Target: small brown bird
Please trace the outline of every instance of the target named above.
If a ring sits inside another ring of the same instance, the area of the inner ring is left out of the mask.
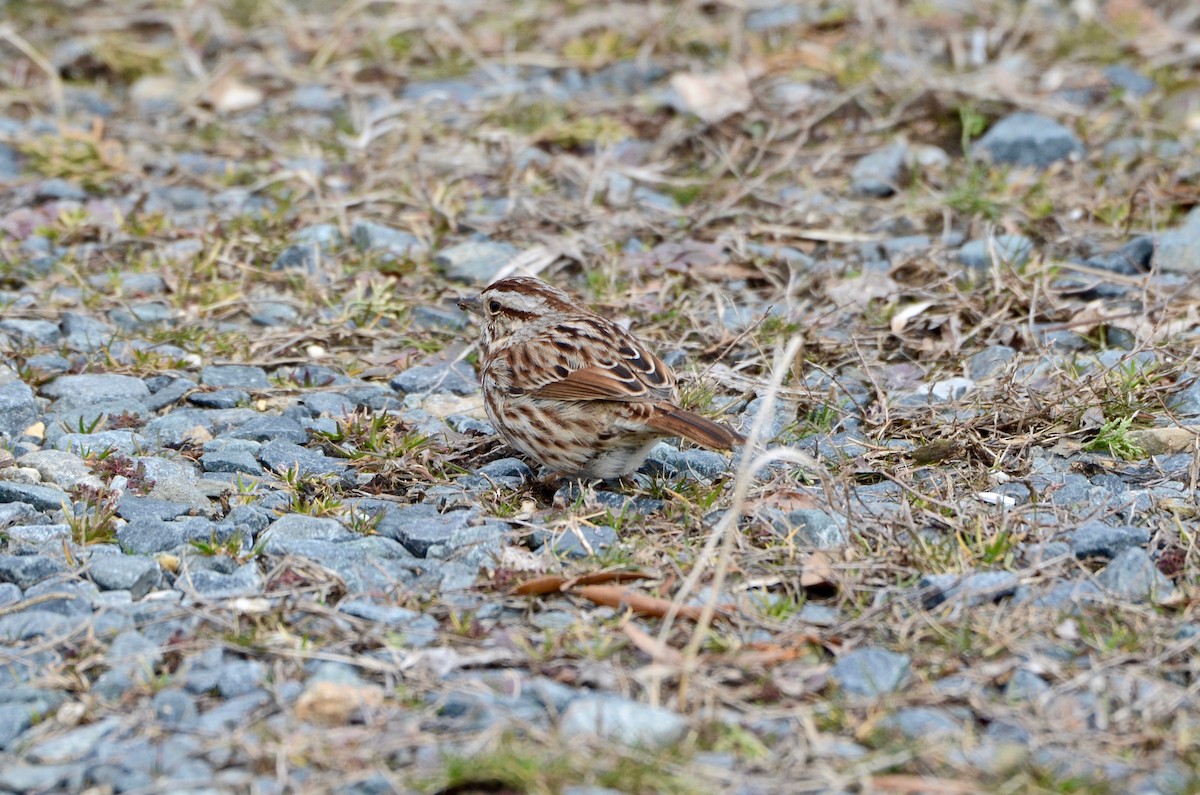
[[[510,445],[556,472],[572,476],[606,479],[622,476],[637,469],[657,440],[678,435],[710,448],[727,449],[746,440],[733,430],[680,407],[676,377],[668,367],[631,334],[544,281],[528,277],[510,277],[491,284],[476,297],[460,300],[459,307],[480,316],[482,325],[480,378],[487,414],[503,439]]]

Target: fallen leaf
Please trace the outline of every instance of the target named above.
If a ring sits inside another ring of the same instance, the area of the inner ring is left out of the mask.
[[[597,604],[617,608],[627,608],[638,614],[662,619],[671,612],[674,604],[671,600],[651,596],[618,586],[595,585],[578,588],[577,594]],[[675,612],[678,617],[696,621],[700,619],[702,608],[694,605],[679,605]]]
[[[890,329],[893,334],[898,335],[903,331],[909,321],[918,316],[931,307],[935,305],[935,301],[920,301],[908,305],[902,308],[893,315],[890,322]]]
[[[205,98],[217,113],[224,114],[233,113],[255,107],[263,101],[264,96],[261,90],[245,83],[233,75],[226,75],[214,81],[205,94]]]
[[[746,111],[751,107],[753,100],[750,84],[752,74],[742,65],[734,65],[720,72],[700,73],[677,73],[671,77],[670,84],[688,109],[707,124],[715,124],[735,114]]]
[[[682,665],[683,659],[681,654],[677,649],[660,642],[633,624],[626,622],[622,628],[623,632],[627,635],[637,648],[647,655],[656,663],[664,663],[670,665]]]
[[[305,722],[333,725],[346,724],[359,710],[377,708],[383,704],[383,691],[376,685],[353,685],[341,682],[325,681],[317,681],[306,688],[297,701],[295,709],[296,718]]]

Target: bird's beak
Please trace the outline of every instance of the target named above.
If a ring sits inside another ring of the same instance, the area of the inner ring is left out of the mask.
[[[477,297],[465,297],[458,300],[457,305],[460,309],[480,316],[483,314],[480,299]]]

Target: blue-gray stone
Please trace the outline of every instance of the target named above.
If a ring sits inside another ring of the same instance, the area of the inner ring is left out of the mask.
[[[1010,701],[1022,701],[1031,700],[1049,691],[1051,687],[1043,678],[1029,670],[1023,668],[1015,670],[1005,688],[1004,694],[1006,699]]]
[[[295,420],[287,417],[277,416],[262,416],[251,420],[230,432],[229,436],[238,439],[247,439],[262,442],[279,439],[299,444],[303,444],[308,439],[308,435],[304,428]]]
[[[310,449],[279,439],[264,443],[259,452],[259,460],[268,468],[276,472],[298,469],[301,476],[339,474],[345,471],[347,464],[343,461],[326,456],[318,450]]]
[[[13,583],[24,591],[35,584],[65,570],[62,564],[52,558],[35,555],[0,555],[0,582]]]
[[[247,405],[251,399],[251,395],[242,389],[232,388],[225,388],[212,391],[202,391],[192,392],[188,397],[188,402],[203,409],[232,409]]]
[[[969,572],[963,575],[947,574],[927,575],[922,577],[918,585],[925,593],[923,599],[925,606],[931,608],[948,601],[957,600],[969,606],[974,606],[991,603],[1013,595],[1019,583],[1017,576],[1013,572],[995,571],[991,572]]]
[[[169,521],[187,514],[192,510],[188,504],[124,493],[118,501],[117,512],[120,517],[129,521],[140,519],[154,518]]]
[[[263,683],[266,677],[267,670],[264,664],[256,660],[235,660],[224,664],[218,669],[217,690],[220,696],[227,699],[256,691]]]
[[[186,727],[193,723],[198,715],[198,711],[194,699],[184,691],[172,688],[156,693],[150,703],[159,722],[173,727]]]
[[[688,721],[676,713],[662,707],[643,704],[617,696],[605,695],[587,695],[572,700],[562,715],[559,725],[560,730],[565,737],[597,736],[605,740],[635,747],[662,748],[680,741],[688,731]]]
[[[88,575],[102,590],[128,590],[134,600],[140,599],[160,584],[162,578],[162,574],[158,564],[154,559],[138,556],[115,554],[93,555],[88,566]]]
[[[46,320],[11,318],[0,321],[0,332],[4,332],[16,339],[40,345],[54,345],[60,340],[61,334],[58,324]]]
[[[1158,569],[1145,550],[1139,547],[1133,547],[1120,552],[1096,577],[1096,582],[1106,591],[1115,596],[1137,602],[1147,600],[1155,602],[1161,601],[1174,593],[1175,587]]]
[[[680,452],[674,463],[680,474],[686,477],[702,480],[712,480],[720,477],[728,473],[730,466],[729,459],[722,455],[713,451],[695,448]]]
[[[1143,546],[1149,543],[1150,535],[1147,529],[1128,526],[1113,526],[1099,520],[1090,520],[1082,525],[1072,533],[1070,541],[1073,553],[1079,558],[1099,557],[1113,558],[1126,549]]]
[[[301,243],[284,248],[272,264],[271,269],[275,271],[286,270],[302,270],[312,274],[317,274],[326,258],[319,245],[315,243]]]
[[[0,704],[0,751],[9,748],[15,739],[31,726],[35,711],[25,704]]]
[[[1165,272],[1176,273],[1194,273],[1200,270],[1200,205],[1191,209],[1180,226],[1159,234],[1154,256],[1154,264]]]
[[[1034,247],[1033,241],[1022,235],[1000,235],[990,240],[982,239],[969,241],[960,248],[958,253],[959,261],[970,267],[980,269],[988,268],[992,263],[993,250],[999,265],[1015,268],[1019,268],[1028,262]]]
[[[238,696],[221,702],[201,715],[194,724],[196,732],[218,736],[226,733],[245,722],[251,714],[270,701],[270,696],[265,690],[258,690],[253,692]]]
[[[131,376],[112,374],[62,375],[41,387],[41,394],[66,404],[85,406],[108,401],[130,401],[144,404],[150,393],[148,388],[142,380]]]
[[[1142,235],[1134,239],[1115,252],[1097,255],[1088,258],[1084,263],[1090,267],[1122,275],[1140,275],[1150,270],[1155,250],[1155,239],[1148,235]]]
[[[201,385],[225,388],[230,387],[256,390],[261,389],[269,389],[271,385],[263,368],[255,366],[243,365],[212,365],[201,369],[200,380]]]
[[[380,251],[403,257],[411,256],[424,250],[424,245],[415,235],[380,224],[363,220],[357,220],[351,226],[351,240],[358,249],[366,251]]]
[[[148,440],[135,431],[123,430],[102,430],[91,433],[68,433],[58,436],[54,441],[55,449],[69,452],[85,457],[109,450],[128,456],[138,455],[149,448]]]
[[[67,312],[63,314],[60,326],[68,349],[75,351],[86,352],[97,350],[109,344],[113,340],[114,331],[108,324],[92,316],[73,312]],[[117,397],[137,398],[137,394],[126,394]],[[68,376],[75,379],[81,376]]]
[[[200,457],[200,462],[206,472],[221,473],[242,473],[257,476],[261,475],[264,471],[253,453],[247,450],[228,446],[221,449],[206,452]]]
[[[131,521],[118,529],[116,535],[117,541],[124,552],[131,554],[148,555],[175,549],[186,542],[186,526],[179,522],[168,522],[158,519],[148,518]]]
[[[954,717],[946,710],[934,707],[910,707],[899,710],[895,713],[884,718],[879,725],[882,730],[897,732],[913,740],[926,740],[938,737],[959,736],[963,733],[962,721]]]
[[[1057,161],[1073,157],[1081,157],[1084,153],[1084,146],[1071,130],[1054,120],[1036,113],[1026,112],[1016,112],[998,121],[974,144],[972,151],[985,151],[995,163],[1045,168]]]
[[[296,308],[289,304],[277,301],[258,301],[250,304],[249,308],[251,321],[257,325],[270,327],[275,326],[286,326],[294,324],[299,319],[299,312]]]
[[[342,246],[342,235],[336,225],[326,223],[307,226],[296,230],[292,237],[293,242],[299,244],[315,244],[325,251],[333,251]]]
[[[177,577],[175,585],[177,589],[195,596],[213,599],[219,598],[223,599],[235,596],[249,596],[261,594],[263,590],[263,580],[255,563],[249,563],[239,567],[231,573],[202,569],[193,569]]]
[[[973,380],[978,381],[995,376],[1005,371],[1008,365],[1016,356],[1016,352],[1013,348],[1002,345],[993,345],[979,351],[968,358],[967,363],[968,376]]]
[[[0,617],[0,639],[12,642],[29,640],[54,634],[66,625],[78,624],[78,618],[67,616],[61,613],[35,607]]]
[[[23,484],[10,481],[0,481],[0,503],[26,503],[41,511],[47,511],[59,509],[64,505],[71,505],[73,501],[66,492],[55,487],[38,484]]]
[[[366,596],[344,600],[338,607],[340,612],[385,626],[391,629],[402,631],[405,645],[416,647],[424,647],[430,645],[438,638],[439,623],[431,616],[396,606],[380,604]]]
[[[575,528],[570,528],[554,533],[550,539],[544,539],[543,543],[548,540],[553,553],[561,557],[572,558],[583,558],[601,554],[620,543],[617,533],[613,527],[606,525],[582,525]]]
[[[476,474],[485,477],[490,481],[509,489],[515,489],[532,479],[533,474],[528,465],[519,459],[509,457],[490,462],[476,470]]]
[[[1158,87],[1154,80],[1139,73],[1127,66],[1120,64],[1114,64],[1103,69],[1103,74],[1114,88],[1122,90],[1135,97],[1143,97],[1153,92]]]
[[[442,250],[434,257],[434,263],[442,269],[448,278],[472,284],[487,284],[494,280],[497,274],[517,257],[520,251],[510,244],[486,240],[479,240],[462,243]]]
[[[908,149],[905,144],[899,143],[871,153],[860,159],[855,165],[851,174],[851,189],[855,194],[879,197],[887,197],[893,195],[900,184],[904,174],[905,161]]]
[[[477,378],[471,367],[464,362],[458,362],[451,364],[429,365],[418,365],[409,368],[392,378],[391,387],[401,393],[423,393],[427,392],[448,393],[463,396],[477,394],[479,390]]]
[[[830,672],[830,678],[839,684],[842,690],[855,695],[876,696],[894,692],[902,687],[908,679],[911,664],[909,657],[883,649],[867,648],[856,649],[840,658]]]
[[[172,405],[183,399],[189,392],[197,387],[197,383],[186,377],[179,377],[174,379],[154,392],[146,402],[146,407],[151,411],[157,411]]]
[[[38,421],[40,414],[39,406],[31,388],[23,382],[15,381],[0,386],[0,433],[11,439],[15,439],[23,434],[25,430]]]

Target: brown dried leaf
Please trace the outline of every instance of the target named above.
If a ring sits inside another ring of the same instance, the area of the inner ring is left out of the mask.
[[[673,601],[640,593],[622,587],[602,585],[584,586],[578,589],[579,595],[597,604],[618,608],[627,608],[638,614],[660,618],[665,617],[672,609]],[[680,605],[676,612],[676,616],[698,622],[703,609],[693,605]]]

